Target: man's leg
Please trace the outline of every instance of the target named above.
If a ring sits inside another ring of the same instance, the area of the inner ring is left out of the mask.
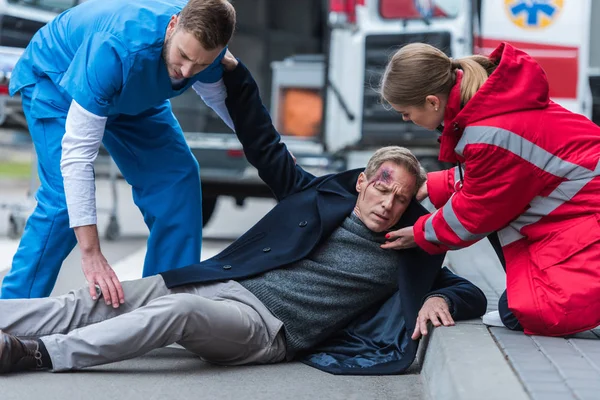
[[[201,190],[198,164],[185,140],[179,124],[171,112],[170,103],[166,103],[136,116],[121,115],[109,121],[103,143],[110,153],[126,179],[133,186],[133,195],[135,203],[139,207],[150,230],[143,276],[150,276],[166,270],[180,267],[199,262],[202,232]]]
[[[126,301],[116,309],[111,306],[107,306],[101,297],[96,300],[92,300],[87,287],[58,297],[38,299],[28,299],[0,300],[0,330],[22,338],[35,338],[51,334],[66,333],[78,328],[103,321],[131,311],[143,306],[152,300],[170,293],[169,289],[167,289],[161,275],[122,283]]]
[[[283,323],[272,314],[261,301],[236,281],[229,281],[208,286],[214,288],[215,293],[206,293],[206,288],[200,284],[173,290],[182,290],[188,293],[204,296],[208,296],[220,304],[233,306],[232,311],[237,316],[236,307],[239,311],[240,320],[233,324],[226,323],[229,315],[216,309],[207,316],[212,321],[210,337],[200,334],[191,334],[177,342],[190,351],[198,355],[209,362],[226,365],[258,364],[275,363],[285,359],[286,351],[285,335],[282,329]]]
[[[65,335],[52,335],[41,338],[51,359],[54,371],[77,369],[133,358],[154,349],[178,342],[198,355],[211,361],[233,364],[271,362],[281,361],[285,354],[282,337],[273,338],[269,328],[256,310],[248,305],[225,298],[217,293],[214,299],[183,292],[164,296],[151,301],[145,306],[133,311],[99,323],[75,330]],[[222,284],[208,285],[217,288]]]
[[[27,221],[18,249],[13,259],[11,270],[4,278],[0,295],[2,299],[46,297],[50,295],[63,262],[76,244],[76,239],[72,230],[70,229],[60,165],[61,153],[61,141],[65,131],[65,117],[36,119],[31,116],[31,97],[35,86],[28,86],[21,91],[24,112],[37,155],[40,186],[36,194],[37,206]]]

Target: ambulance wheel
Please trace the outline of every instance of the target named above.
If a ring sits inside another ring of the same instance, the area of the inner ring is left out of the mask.
[[[120,226],[119,224],[116,216],[110,216],[109,222],[105,232],[105,239],[109,241],[113,241],[117,240],[120,236]]]
[[[202,200],[202,217],[203,227],[207,225],[211,218],[214,212],[216,205],[218,197],[204,197]]]

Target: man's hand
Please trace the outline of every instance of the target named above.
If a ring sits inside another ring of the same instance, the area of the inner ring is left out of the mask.
[[[90,296],[95,300],[97,299],[96,286],[97,284],[100,288],[103,296],[107,305],[111,305],[115,308],[124,303],[124,293],[121,284],[116,275],[101,252],[100,247],[97,229],[96,225],[74,227],[74,229],[82,255],[82,267],[84,275],[88,284]]]
[[[419,189],[416,195],[416,197],[417,201],[421,201],[428,197],[427,182],[426,180]]]
[[[386,236],[387,241],[379,247],[386,249],[391,249],[398,250],[411,248],[416,246],[414,238],[414,234],[413,227],[411,226],[387,233]]]
[[[224,66],[225,70],[230,71],[234,70],[237,66],[238,65],[238,61],[232,54],[228,49],[221,62]]]
[[[412,339],[415,340],[419,339],[422,335],[424,336],[428,334],[427,324],[430,320],[435,327],[444,326],[453,326],[455,323],[451,315],[448,304],[444,298],[440,297],[430,297],[423,305],[420,310],[417,317],[415,329],[412,335]]]

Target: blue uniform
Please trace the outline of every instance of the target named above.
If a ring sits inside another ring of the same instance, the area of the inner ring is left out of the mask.
[[[209,83],[218,81],[222,75],[221,60],[225,51],[205,70],[184,82],[180,88],[174,90],[162,55],[165,34],[171,16],[179,13],[187,2],[180,0],[91,0],[64,12],[37,32],[13,71],[10,84],[10,94],[21,92],[23,106],[39,161],[40,188],[36,194],[37,206],[28,221],[10,272],[3,280],[1,298],[45,297],[50,294],[63,261],[77,243],[74,233],[70,228],[60,164],[62,138],[65,132],[66,117],[72,100],[94,114],[107,118],[103,142],[127,181],[132,185],[134,201],[142,212],[150,233],[143,275],[146,276],[198,262],[200,257],[202,220],[199,168],[172,113],[168,99],[182,93],[197,81]]]

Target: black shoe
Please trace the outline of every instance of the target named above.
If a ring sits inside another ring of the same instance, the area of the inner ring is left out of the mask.
[[[22,340],[12,335],[0,331],[0,374],[19,371],[38,370],[43,368],[42,355],[39,349],[39,344],[37,340]]]

